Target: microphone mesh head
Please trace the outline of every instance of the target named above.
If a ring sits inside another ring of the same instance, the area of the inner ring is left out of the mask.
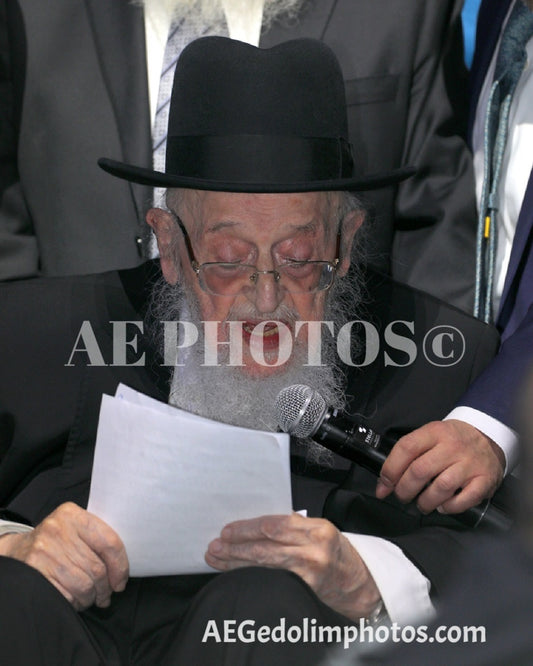
[[[275,406],[276,416],[279,425],[282,430],[296,437],[305,438],[313,435],[321,424],[327,410],[327,406],[322,396],[317,391],[306,385],[296,384],[281,390],[277,397]]]

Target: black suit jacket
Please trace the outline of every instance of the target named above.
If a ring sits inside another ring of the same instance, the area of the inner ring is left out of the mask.
[[[104,155],[135,164],[152,166],[143,19],[142,11],[126,0],[56,0],[42,4],[29,0],[0,0],[0,125],[0,193],[0,278],[35,274],[38,266],[45,275],[81,274],[134,266],[141,261],[139,252],[144,236],[144,214],[151,201],[151,190],[115,179],[99,170],[95,160]],[[470,159],[460,134],[464,87],[460,37],[460,0],[309,0],[297,24],[275,24],[260,42],[265,47],[299,36],[319,38],[333,48],[343,68],[346,84],[350,138],[354,145],[357,163],[362,171],[386,171],[408,163],[418,166],[419,174],[400,186],[397,193],[391,188],[367,196],[376,213],[368,231],[371,262],[387,271],[394,237],[393,275],[467,308],[473,280],[475,213]]]
[[[2,380],[0,384],[0,435],[0,505],[22,514],[36,524],[59,504],[69,500],[86,506],[101,395],[114,392],[120,381],[166,402],[168,394],[168,376],[151,350],[148,336],[142,336],[134,323],[130,332],[139,336],[139,349],[127,361],[132,364],[146,351],[145,363],[141,366],[113,366],[112,321],[142,322],[148,287],[158,273],[158,264],[150,262],[138,268],[92,276],[48,278],[0,284],[0,310],[11,314],[0,330],[0,356],[2,360]],[[348,371],[353,413],[366,415],[371,424],[393,435],[445,414],[454,399],[494,352],[497,340],[493,329],[430,297],[393,283],[382,275],[370,277],[366,301],[377,330],[383,331],[390,320],[414,320],[413,344],[421,346],[428,330],[438,325],[452,325],[461,330],[466,345],[460,362],[445,369],[428,364],[422,351],[413,363],[406,366],[404,357],[386,348],[401,366],[391,371],[384,354],[358,372]],[[301,450],[295,445],[293,453],[293,484],[295,508],[308,508],[312,515],[325,515],[342,528],[392,537],[431,579],[438,593],[460,541],[461,529],[423,528],[419,516],[404,512],[392,499],[383,503],[372,498],[376,480],[338,458],[330,469],[320,469],[303,463]],[[72,351],[84,347],[78,337],[83,322],[90,322],[104,365],[100,364],[97,352]]]

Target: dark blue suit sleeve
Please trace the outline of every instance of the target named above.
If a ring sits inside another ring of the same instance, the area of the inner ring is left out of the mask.
[[[526,376],[533,363],[533,303],[520,325],[512,335],[504,341],[498,354],[467,391],[459,402],[460,405],[475,408],[493,417],[511,428],[516,428],[517,410],[520,392]]]

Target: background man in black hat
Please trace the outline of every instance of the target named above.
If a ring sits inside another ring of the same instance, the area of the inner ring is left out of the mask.
[[[334,484],[314,483],[304,471],[294,483],[295,505],[306,507],[312,516],[267,516],[226,526],[207,548],[206,561],[220,571],[238,570],[212,580],[195,576],[128,580],[128,559],[120,539],[108,525],[85,511],[100,395],[114,390],[118,379],[159,397],[162,393],[160,373],[148,361],[145,367],[64,368],[56,360],[73,346],[62,346],[80,319],[95,317],[99,331],[104,318],[131,320],[144,304],[147,275],[139,270],[87,279],[37,282],[41,307],[49,308],[49,299],[66,312],[42,323],[52,326],[47,357],[50,373],[40,373],[23,397],[3,389],[1,400],[7,453],[0,467],[0,488],[11,509],[28,516],[37,528],[22,534],[6,533],[0,540],[4,609],[0,609],[12,642],[2,653],[26,663],[81,663],[166,663],[192,663],[220,663],[221,652],[234,646],[201,643],[207,619],[246,614],[270,623],[279,618],[316,617],[319,623],[346,625],[350,620],[377,615],[384,606],[392,618],[405,622],[416,613],[432,612],[428,593],[446,577],[447,557],[459,537],[439,529],[417,539],[418,519],[407,518],[403,528],[412,538],[387,541],[367,535],[345,535],[324,517]],[[305,367],[306,330],[295,336],[298,321],[345,320],[350,315],[339,306],[345,300],[354,307],[353,290],[343,299],[334,282],[348,273],[354,239],[364,217],[358,199],[345,191],[367,190],[408,177],[412,169],[356,176],[347,131],[342,74],[330,49],[312,40],[297,40],[266,51],[221,38],[206,38],[189,45],[178,63],[172,96],[165,173],[101,159],[104,169],[131,181],[167,187],[167,210],[153,208],[147,216],[158,237],[164,281],[156,285],[154,312],[162,320],[187,311],[192,321],[221,321],[214,344],[226,343],[230,321],[241,322],[244,367],[203,369],[193,354],[171,377],[170,402],[217,419],[262,428],[276,428],[271,409],[279,388],[299,380],[321,389],[330,403],[343,407],[344,377],[325,344],[325,368]],[[271,322],[263,329],[262,346],[269,361],[278,357],[281,323],[296,337],[291,355],[281,367],[257,362],[251,351],[250,330],[260,322]],[[361,517],[375,526],[370,534],[397,534],[399,512],[392,505],[378,521],[371,509]],[[6,310],[24,305],[20,294],[33,284],[3,289]],[[259,663],[274,663],[279,645],[249,646]],[[24,376],[32,364],[32,354],[27,355],[6,372]],[[316,644],[301,644],[295,649],[303,660],[321,654]],[[480,356],[476,347],[463,374],[470,379]],[[5,330],[6,339],[24,348],[24,336]],[[28,404],[46,419],[25,419],[22,414]],[[58,418],[52,420],[42,401],[51,399]],[[52,396],[38,383],[54,376]],[[228,662],[243,658],[242,645],[237,645]],[[37,629],[26,636],[28,612]]]

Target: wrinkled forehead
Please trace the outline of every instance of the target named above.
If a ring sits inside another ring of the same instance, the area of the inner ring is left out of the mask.
[[[214,231],[230,227],[245,234],[249,232],[264,234],[294,230],[305,230],[325,239],[336,232],[338,218],[339,198],[337,192],[317,192],[266,194],[220,192],[181,189],[169,191],[166,204],[186,221],[188,230],[197,240]]]

